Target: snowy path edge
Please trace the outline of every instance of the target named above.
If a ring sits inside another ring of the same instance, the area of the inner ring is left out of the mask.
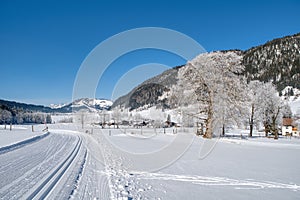
[[[35,136],[31,138],[15,143],[7,146],[1,147],[0,148],[0,155],[11,151],[17,149],[18,149],[24,146],[37,141],[46,137],[51,133],[49,132],[47,132],[41,135]]]

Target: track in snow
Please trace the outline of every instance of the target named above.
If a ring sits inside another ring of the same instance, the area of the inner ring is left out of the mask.
[[[47,197],[58,199],[64,199],[69,197],[73,190],[76,179],[80,169],[80,165],[86,151],[82,144],[82,139],[78,136],[58,134],[50,134],[49,136],[37,142],[29,144],[13,151],[0,155],[0,180],[0,195],[1,199],[43,199]]]
[[[42,183],[27,197],[27,199],[31,199],[35,198],[40,199],[44,199],[50,192],[59,181],[74,160],[76,156],[77,156],[82,143],[82,141],[80,140],[78,140],[76,145],[69,155]]]
[[[107,183],[109,187],[109,196],[106,196],[107,199],[118,200],[124,199],[128,200],[133,199],[148,199],[143,193],[152,187],[146,184],[142,184],[136,179],[136,175],[128,171],[126,166],[132,161],[129,158],[121,154],[109,143],[103,134],[107,134],[108,130],[104,131],[101,129],[95,129],[94,132],[93,137],[101,148],[101,151],[104,164],[104,171],[98,173],[105,175],[107,179]]]

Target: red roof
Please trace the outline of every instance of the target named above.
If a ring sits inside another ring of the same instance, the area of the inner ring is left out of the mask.
[[[293,121],[292,118],[283,118],[283,126],[292,126]]]

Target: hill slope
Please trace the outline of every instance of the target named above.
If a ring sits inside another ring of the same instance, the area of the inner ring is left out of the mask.
[[[272,81],[277,86],[278,90],[283,90],[287,86],[292,86],[299,89],[300,87],[300,33],[294,35],[281,38],[275,39],[265,44],[260,46],[254,47],[244,52],[243,61],[245,68],[245,74],[248,79],[251,80],[255,79],[266,82],[267,81]]]
[[[161,74],[147,80],[141,84],[136,87],[131,91],[127,94],[117,99],[112,106],[112,108],[119,106],[123,107],[128,108],[131,110],[141,107],[145,105],[158,105],[158,104],[164,107],[168,107],[167,101],[159,99],[160,96],[170,88],[177,83],[177,77],[179,68],[184,67],[182,66],[177,66],[177,67],[170,69],[167,70]]]
[[[234,50],[235,53],[242,54],[242,59],[241,61],[245,67],[243,74],[248,80],[273,81],[279,91],[283,90],[286,86],[291,86],[300,89],[300,33],[294,35],[281,38],[275,39],[257,47],[253,47],[245,51]],[[119,106],[127,108],[131,110],[148,105],[153,105],[165,107],[165,108],[172,107],[172,103],[170,98],[159,98],[163,95],[163,91],[167,91],[177,84],[177,79],[178,69],[185,66],[180,66],[168,70],[157,76],[146,81],[135,88],[127,94],[117,99],[112,106],[113,108]],[[220,53],[225,53],[228,51],[220,51]]]

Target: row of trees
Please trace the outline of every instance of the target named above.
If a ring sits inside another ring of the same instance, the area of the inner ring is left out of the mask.
[[[52,121],[51,116],[50,114],[38,113],[27,113],[21,112],[15,113],[5,109],[0,109],[0,124],[8,124],[12,123],[14,124],[33,123],[39,123],[37,124],[46,123],[51,123]]]
[[[247,86],[247,100],[245,105],[246,109],[245,116],[249,119],[248,123],[250,128],[249,136],[251,137],[253,132],[253,128],[256,123],[258,127],[261,122],[263,125],[265,130],[265,134],[267,137],[269,132],[274,134],[276,140],[278,137],[278,126],[281,122],[282,117],[292,117],[292,113],[289,105],[284,103],[279,96],[275,87],[271,82],[265,83],[257,81],[251,81]]]
[[[263,124],[267,135],[270,131],[278,139],[278,130],[277,126],[282,115],[291,115],[290,108],[282,102],[276,90],[275,86],[271,83],[265,83],[257,81],[253,81],[247,83],[245,77],[241,75],[244,67],[241,63],[242,57],[239,52],[230,51],[228,52],[216,52],[200,55],[193,60],[187,63],[187,66],[180,69],[178,74],[179,82],[176,89],[180,112],[184,112],[195,117],[204,122],[206,128],[204,136],[208,138],[212,138],[213,134],[220,130],[225,134],[225,127],[234,124],[240,125],[245,124],[249,125],[250,131],[249,136],[252,136],[254,125]]]

